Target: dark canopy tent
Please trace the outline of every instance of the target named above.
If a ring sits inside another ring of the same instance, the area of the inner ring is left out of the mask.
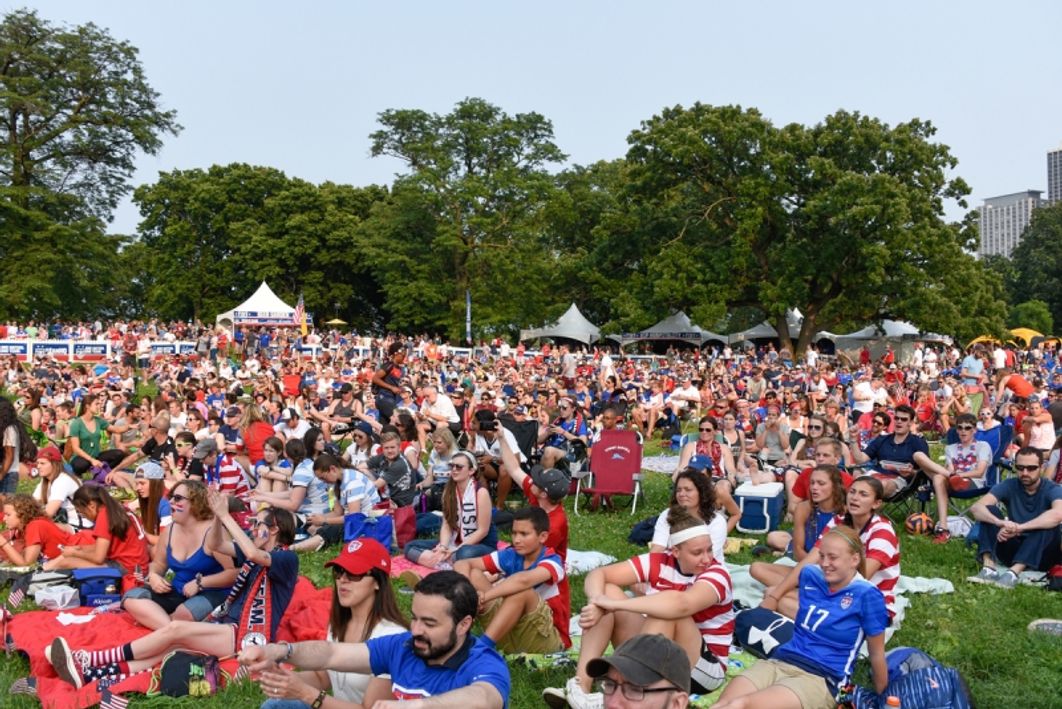
[[[690,346],[701,347],[710,342],[716,342],[721,345],[726,343],[726,337],[704,329],[692,323],[687,315],[682,311],[675,313],[654,325],[640,332],[623,334],[620,338],[621,345],[625,346],[637,343],[648,343],[668,345],[685,344]]]
[[[600,329],[585,318],[573,302],[568,310],[555,322],[544,327],[521,330],[520,335],[521,341],[549,338],[554,339],[565,339],[572,340],[588,345],[600,339]]]

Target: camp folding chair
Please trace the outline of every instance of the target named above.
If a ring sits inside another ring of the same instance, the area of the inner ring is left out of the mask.
[[[964,500],[973,499],[983,496],[996,484],[1002,480],[1004,471],[1010,468],[1010,464],[1005,458],[1005,454],[1013,439],[1014,432],[1012,426],[1003,425],[987,430],[977,429],[975,433],[975,440],[984,441],[992,448],[992,460],[985,472],[985,485],[961,491],[949,491],[949,503],[957,514],[963,514],[964,511],[950,501],[957,499]],[[959,443],[957,431],[953,427],[946,432],[946,444]]]
[[[531,466],[536,460],[535,452],[538,442],[538,433],[539,425],[537,420],[531,420],[520,422],[506,415],[501,415],[498,420],[501,424],[513,434],[520,451],[528,459],[524,469],[529,471]]]
[[[578,478],[574,503],[574,513],[579,515],[579,499],[582,494],[592,495],[628,495],[632,496],[631,515],[635,513],[638,498],[641,493],[640,483],[641,477],[642,449],[636,430],[602,430],[599,440],[591,447],[589,471],[586,475]]]

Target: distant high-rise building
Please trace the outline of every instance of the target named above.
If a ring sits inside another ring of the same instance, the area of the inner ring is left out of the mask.
[[[1062,145],[1058,149],[1047,152],[1047,169],[1048,173],[1047,188],[1047,201],[1051,203],[1062,201]]]
[[[1014,248],[1019,244],[1024,231],[1030,222],[1033,211],[1046,203],[1041,197],[1042,191],[1029,190],[1022,192],[985,199],[980,214],[980,256],[1001,255],[1009,257]]]

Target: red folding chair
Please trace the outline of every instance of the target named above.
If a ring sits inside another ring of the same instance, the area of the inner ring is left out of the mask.
[[[642,455],[642,448],[636,431],[626,430],[607,430],[601,432],[599,440],[591,447],[589,473],[578,479],[574,504],[574,512],[579,515],[579,501],[581,494],[608,496],[623,495],[632,495],[631,515],[635,513],[638,498],[641,493],[640,487]]]

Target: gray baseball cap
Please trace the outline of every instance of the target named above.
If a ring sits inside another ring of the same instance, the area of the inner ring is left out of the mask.
[[[626,680],[645,687],[663,679],[682,691],[689,693],[691,681],[691,669],[687,653],[674,642],[660,635],[639,634],[632,637],[622,644],[611,656],[595,658],[587,664],[587,672],[591,677],[596,678],[606,675],[610,667],[616,668]]]

